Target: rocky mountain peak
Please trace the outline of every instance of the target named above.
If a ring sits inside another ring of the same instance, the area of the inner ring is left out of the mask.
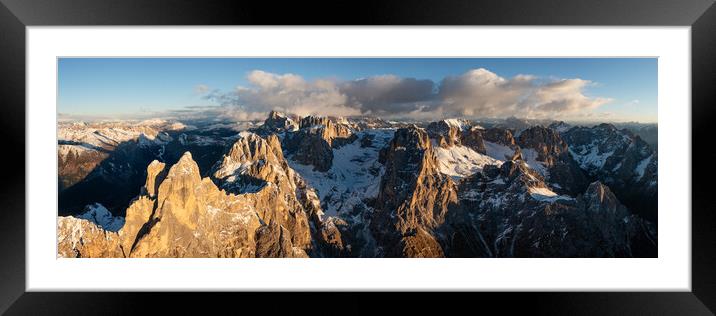
[[[558,192],[575,195],[583,191],[588,183],[588,180],[570,154],[569,147],[557,130],[540,126],[534,126],[522,131],[517,138],[516,142],[519,146],[521,150],[521,158],[527,161],[532,168],[539,171],[546,181],[554,185]]]
[[[510,182],[519,179],[523,182],[527,184],[533,184],[542,183],[544,180],[540,174],[536,171],[528,167],[524,161],[520,160],[514,161],[507,161],[499,167],[500,171],[500,175],[510,180]]]
[[[156,197],[157,192],[159,184],[163,181],[167,174],[167,170],[165,170],[165,164],[157,160],[153,160],[147,167],[147,176],[144,188],[145,194],[151,197]]]
[[[422,152],[432,147],[428,133],[423,129],[413,125],[409,127],[397,129],[389,145],[391,150],[395,152],[404,150],[414,152]]]
[[[622,211],[626,217],[627,212],[609,188],[597,180],[589,185],[583,197],[588,206],[588,211],[597,213],[604,212],[614,212],[618,210]]]
[[[333,122],[329,117],[323,116],[318,116],[308,115],[310,116],[302,117],[300,120],[299,128],[309,128],[317,126],[321,126],[328,127],[328,126],[333,124]]]
[[[582,257],[627,256],[653,255],[656,235],[651,225],[636,216],[630,215],[627,209],[621,205],[609,188],[600,182],[592,182],[586,190],[576,198],[557,194],[545,183],[539,174],[528,167],[524,161],[507,161],[501,166],[486,166],[482,172],[465,179],[459,186],[459,209],[451,213],[441,235],[452,236],[441,243],[456,256],[521,257],[550,257],[556,255]],[[640,253],[635,253],[631,249],[639,249]]]
[[[632,211],[650,220],[656,219],[657,201],[657,188],[658,168],[656,151],[639,137],[634,135],[626,130],[619,130],[614,125],[606,123],[591,127],[576,126],[561,135],[569,146],[569,152],[581,169],[590,176],[599,180],[610,187],[616,194],[620,201],[626,205]]]
[[[532,149],[536,151],[537,155],[537,160],[543,162],[549,166],[553,165],[560,155],[567,155],[568,149],[567,143],[563,141],[559,135],[559,133],[552,129],[539,126],[535,126],[522,131],[517,139],[517,142],[522,149]]]
[[[308,116],[300,119],[300,129],[292,133],[287,133],[283,141],[284,148],[291,159],[299,163],[306,165],[313,165],[315,170],[323,172],[327,171],[331,168],[333,159],[333,149],[338,148],[351,143],[357,139],[355,132],[356,127],[342,120],[326,117]]]
[[[302,129],[297,132],[287,135],[284,141],[286,151],[291,159],[303,165],[312,165],[316,171],[326,172],[331,168],[333,159],[333,153],[331,145],[323,136],[323,130],[307,129]]]
[[[166,177],[161,183],[158,188],[157,201],[161,207],[161,212],[156,216],[161,217],[166,216],[168,212],[180,222],[189,227],[194,227],[196,218],[202,207],[196,203],[196,192],[195,188],[199,186],[202,181],[197,163],[192,159],[192,155],[188,151],[170,168]]]
[[[300,128],[310,133],[316,133],[332,147],[339,147],[350,141],[355,140],[354,131],[355,127],[350,124],[341,118],[337,118],[313,116],[308,116],[301,119],[300,124]],[[333,144],[335,140],[337,144]]]
[[[259,190],[267,183],[271,183],[291,189],[295,188],[295,184],[289,175],[289,168],[282,151],[280,141],[274,133],[264,138],[252,132],[242,132],[227,154],[223,158],[220,164],[216,166],[213,176],[219,182],[221,187],[235,193],[250,192],[255,192]]]
[[[501,128],[496,128],[492,127],[494,128],[489,128],[483,131],[482,135],[483,135],[484,140],[498,144],[510,147],[515,147],[516,143],[512,133],[509,129]]]
[[[170,181],[175,180],[186,181],[199,182],[201,179],[199,168],[197,164],[193,159],[191,153],[187,151],[181,157],[169,170],[167,175],[165,179]]]
[[[431,122],[426,129],[430,137],[437,140],[439,145],[444,148],[450,147],[456,145],[460,145],[463,129],[465,124],[461,121],[452,119],[454,120],[443,120],[435,122]]]
[[[264,138],[256,134],[248,132],[241,132],[237,140],[232,146],[228,154],[225,159],[229,159],[233,162],[237,163],[252,162],[262,160],[272,162],[279,162],[284,159],[279,138],[275,134],[269,135]]]
[[[407,198],[416,185],[421,174],[440,173],[435,168],[436,162],[429,137],[425,130],[414,126],[406,128],[401,128],[396,131],[393,138],[387,146],[381,150],[379,161],[385,165],[385,173],[381,181],[381,188],[378,200],[381,209],[394,209]]]
[[[545,128],[533,122],[518,131],[498,122],[485,121],[488,130],[460,120],[412,123],[310,116],[302,118],[271,112],[262,126],[244,132],[210,129],[159,132],[153,140],[140,134],[137,143],[152,141],[152,146],[133,152],[120,145],[109,150],[103,173],[137,175],[126,186],[130,192],[121,214],[104,201],[73,206],[71,216],[58,218],[58,256],[67,257],[331,257],[350,256],[387,257],[562,257],[654,256],[656,249],[656,227],[632,212],[656,199],[657,154],[636,135],[608,124],[585,127],[556,122]],[[79,162],[76,156],[80,144],[63,144],[73,149],[59,158]],[[89,127],[79,124],[73,133]],[[138,157],[142,159],[120,159],[115,157]],[[645,207],[656,213],[656,205]],[[215,144],[211,150],[202,144]],[[195,138],[194,146],[186,147]]]
[[[561,133],[565,132],[571,128],[572,126],[569,124],[563,121],[556,121],[558,122],[554,122],[547,127],[551,129],[552,129],[559,133]]]
[[[291,118],[287,115],[283,113],[276,111],[271,111],[261,127],[254,129],[253,131],[259,134],[267,136],[274,133],[282,133],[288,131],[294,131],[298,129],[298,124]]]
[[[144,193],[134,200],[127,210],[126,224],[115,235],[101,234],[102,228],[81,223],[82,219],[69,219],[60,221],[60,236],[68,236],[60,242],[62,256],[90,256],[94,255],[136,257],[242,257],[267,256],[306,257],[308,252],[317,251],[313,245],[340,252],[342,248],[340,232],[327,226],[320,218],[320,203],[315,200],[315,193],[307,188],[300,177],[286,164],[277,136],[270,136],[265,139],[255,134],[247,133],[240,137],[225,156],[216,173],[220,175],[225,171],[232,176],[215,179],[221,184],[233,182],[243,183],[248,178],[262,181],[264,185],[259,189],[248,192],[235,191],[228,193],[219,189],[210,178],[200,178],[199,168],[190,153],[185,153],[167,172],[162,162],[151,162],[147,168],[148,177]],[[93,238],[80,243],[77,238],[83,237],[71,232],[75,227],[87,231],[84,238]],[[232,174],[228,172],[231,166],[237,167]],[[308,222],[313,221],[314,232]],[[103,248],[101,253],[97,252],[98,247]]]
[[[273,110],[269,112],[268,117],[266,121],[268,122],[280,120],[286,118],[286,115],[283,113]]]
[[[378,237],[379,243],[390,245],[386,250],[388,256],[432,257],[444,255],[433,233],[433,229],[443,222],[451,204],[456,203],[456,186],[450,177],[440,173],[437,167],[437,161],[427,132],[420,128],[412,126],[396,130],[393,140],[381,151],[381,160],[385,166],[385,172],[381,180],[380,189],[375,205],[380,210],[374,217],[372,226]]]
[[[469,129],[464,131],[463,130],[461,141],[462,145],[466,146],[477,152],[481,154],[486,154],[486,146],[484,142],[484,129],[477,127],[473,127]]]

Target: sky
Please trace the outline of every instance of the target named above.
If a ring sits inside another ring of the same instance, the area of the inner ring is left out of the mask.
[[[657,59],[653,58],[59,58],[58,63],[58,111],[61,116],[83,118],[119,118],[219,117],[240,120],[260,119],[271,109],[303,115],[311,114],[340,116],[371,115],[392,118],[432,119],[453,117],[482,118],[520,117],[525,118],[615,122],[634,121],[649,123],[657,122]]]

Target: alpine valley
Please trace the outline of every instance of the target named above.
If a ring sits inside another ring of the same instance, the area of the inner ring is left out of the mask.
[[[568,124],[564,122],[524,120],[515,118],[487,120],[390,121],[374,117],[305,117],[271,111],[263,122],[214,122],[165,120],[94,122],[66,121],[58,122],[58,257],[577,257],[657,257],[657,173],[656,126],[601,124]]]

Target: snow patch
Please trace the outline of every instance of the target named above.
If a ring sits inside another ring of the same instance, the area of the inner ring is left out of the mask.
[[[75,217],[82,219],[88,220],[96,224],[104,229],[108,231],[117,232],[124,226],[125,220],[123,217],[116,217],[112,215],[106,207],[99,203],[96,203],[85,206],[84,213]]]
[[[640,180],[644,175],[645,171],[647,167],[651,161],[653,155],[651,155],[644,159],[636,166],[635,171],[637,175],[637,180]]]
[[[80,145],[73,145],[61,144],[59,145],[58,146],[58,152],[59,156],[63,157],[67,157],[70,153],[72,153],[76,156],[80,156],[83,154],[88,153],[92,153],[97,152],[97,150]]]
[[[502,145],[494,142],[484,141],[484,143],[486,150],[486,155],[493,158],[497,160],[507,160],[514,155],[514,150],[508,146]]]
[[[455,145],[448,148],[434,147],[438,162],[438,166],[441,173],[457,178],[461,178],[469,176],[481,170],[486,165],[501,165],[502,161],[498,160],[486,155],[483,155],[475,151],[468,147],[459,145]]]
[[[522,149],[522,155],[523,159],[528,167],[538,172],[542,177],[546,179],[549,174],[547,168],[544,163],[537,160],[538,156],[537,152],[532,149]]]
[[[458,119],[446,119],[442,121],[446,122],[445,123],[452,127],[456,127],[460,130],[464,130],[466,126],[466,124],[462,121]]]
[[[303,165],[288,158],[289,166],[301,176],[309,186],[315,189],[320,200],[326,216],[341,217],[342,212],[350,212],[356,206],[361,204],[365,199],[377,196],[381,177],[383,172],[383,166],[378,161],[378,153],[394,136],[395,129],[373,129],[356,132],[357,140],[333,150],[333,159],[331,169],[325,172],[315,171],[312,166]],[[361,147],[360,139],[368,135],[373,135],[372,145],[367,147]]]
[[[528,191],[531,197],[536,200],[542,201],[553,202],[562,199],[571,199],[570,197],[564,196],[559,195],[548,188],[540,187],[529,187]]]
[[[608,152],[600,153],[599,149],[599,145],[596,141],[588,145],[582,146],[573,149],[570,145],[569,151],[572,156],[578,163],[583,169],[589,169],[593,168],[600,169],[603,167],[606,162],[606,160],[614,154],[614,150]]]

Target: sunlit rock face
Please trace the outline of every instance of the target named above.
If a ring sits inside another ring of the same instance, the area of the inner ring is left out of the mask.
[[[429,137],[434,140],[439,147],[446,148],[463,145],[481,154],[486,154],[486,149],[483,138],[484,130],[481,126],[472,126],[468,120],[448,119],[435,122],[431,122],[426,128]]]
[[[516,144],[513,134],[510,130],[502,128],[489,128],[484,131],[483,138],[488,141],[510,147],[515,146]]]
[[[272,111],[262,125],[240,132],[215,133],[201,130],[190,135],[173,134],[174,141],[165,141],[159,133],[147,148],[159,149],[157,158],[127,159],[107,158],[100,171],[111,179],[131,173],[139,181],[129,189],[128,205],[119,215],[102,201],[83,203],[72,216],[58,218],[58,257],[490,257],[656,257],[657,242],[656,226],[633,210],[634,197],[656,201],[656,153],[635,135],[607,124],[590,127],[573,127],[563,123],[522,126],[518,129],[494,124],[481,126],[475,121],[448,119],[435,122],[396,122],[370,118],[297,117]],[[145,151],[114,150],[112,155],[128,158]],[[197,145],[190,152],[179,145],[193,142]],[[212,151],[195,149],[208,147],[201,144],[213,144]],[[132,148],[144,148],[138,141]],[[143,145],[149,140],[139,137]]]
[[[63,258],[92,257],[124,257],[125,255],[121,246],[122,238],[117,232],[111,232],[88,220],[72,217],[60,217],[57,224],[58,232],[58,257]]]
[[[128,207],[125,225],[116,233],[107,232],[88,221],[69,217],[61,217],[59,223],[62,256],[85,257],[262,257],[270,256],[305,257],[314,250],[314,244],[340,252],[342,248],[340,232],[330,230],[332,225],[325,224],[320,217],[322,213],[320,206],[299,175],[289,168],[282,154],[279,140],[274,135],[265,139],[253,134],[247,133],[240,137],[216,168],[213,181],[209,177],[201,178],[198,166],[188,151],[167,172],[163,163],[153,162],[147,167],[147,180],[141,195]],[[100,253],[95,245],[109,247]],[[313,221],[314,232],[310,228],[309,221]],[[255,186],[248,192],[244,188]]]
[[[380,184],[380,192],[375,202],[376,212],[372,223],[372,227],[379,245],[382,245],[385,257],[440,257],[445,256],[432,231],[443,222],[450,204],[456,201],[456,184],[447,176],[438,171],[437,162],[430,139],[426,131],[416,127],[398,129],[389,145],[381,151],[381,159],[386,168]]]
[[[275,111],[271,111],[266,119],[262,125],[256,128],[251,131],[263,136],[267,136],[271,134],[278,134],[291,131],[294,131],[298,129],[298,123],[294,119],[297,117],[292,117],[283,113]]]

